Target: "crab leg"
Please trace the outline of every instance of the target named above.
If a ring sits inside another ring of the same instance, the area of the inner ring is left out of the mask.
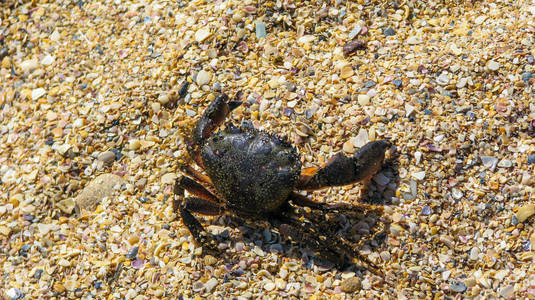
[[[378,267],[366,257],[359,252],[358,248],[360,248],[362,241],[359,243],[353,243],[336,233],[336,231],[331,227],[329,222],[320,217],[323,213],[319,215],[313,213],[306,210],[300,209],[298,213],[306,219],[296,223],[293,218],[289,218],[293,226],[292,228],[301,227],[300,232],[308,233],[305,235],[314,235],[320,238],[315,239],[307,238],[301,238],[305,243],[315,251],[318,255],[334,262],[341,267],[343,266],[343,258],[338,255],[343,252],[349,256],[353,263],[357,263],[359,261],[367,265],[369,270],[378,275],[382,274],[381,273]],[[335,259],[332,258],[332,253],[338,253]],[[290,236],[293,232],[289,232]],[[375,237],[376,233],[372,236]],[[328,235],[329,239],[326,238]]]
[[[206,231],[201,224],[187,209],[185,205],[180,205],[179,208],[180,214],[184,224],[189,230],[193,237],[200,246],[205,250],[209,252],[216,253],[220,252],[215,239],[214,236]]]
[[[182,190],[186,190],[194,195],[199,198],[207,200],[215,204],[221,202],[218,198],[209,191],[203,186],[190,178],[188,177],[182,176],[176,180],[174,190],[175,194],[179,194]]]
[[[184,165],[180,167],[181,171],[185,173],[187,175],[192,177],[197,180],[209,185],[212,186],[213,184],[210,178],[206,175],[194,169],[192,166],[188,165]]]
[[[235,101],[228,101],[228,95],[223,94],[213,100],[206,109],[201,117],[197,122],[192,132],[192,138],[187,143],[189,154],[196,162],[201,167],[203,167],[200,157],[200,148],[203,144],[205,140],[209,138],[212,132],[225,121],[226,118],[231,111],[239,106],[243,102]]]
[[[343,267],[344,261],[344,257],[337,253],[333,251],[328,245],[324,236],[317,239],[313,238],[310,233],[311,228],[305,228],[309,226],[296,224],[296,222],[288,222],[292,224],[281,224],[279,228],[280,234],[286,238],[291,238],[295,242],[301,242],[308,247],[313,251],[319,256],[331,262],[335,263],[338,267]]]
[[[292,203],[298,206],[321,210],[324,213],[335,211],[347,213],[364,212],[374,212],[381,213],[384,207],[380,206],[371,205],[363,203],[358,203],[355,205],[351,205],[344,203],[339,203],[331,205],[324,203],[314,201],[303,195],[294,192],[288,197],[291,199]]]
[[[330,158],[328,162],[323,166],[319,168],[315,167],[303,169],[296,189],[307,190],[313,190],[320,189],[325,187],[347,185],[353,183],[365,180],[370,178],[378,171],[382,164],[385,156],[386,149],[391,146],[390,142],[385,140],[369,142],[361,148],[351,157],[346,156],[342,153],[338,153],[334,156]]]
[[[201,224],[191,213],[194,212],[207,215],[217,215],[223,213],[223,207],[218,203],[218,199],[201,185],[187,177],[182,177],[177,180],[174,189],[176,196],[173,202],[173,207],[175,211],[179,211],[184,224],[189,230],[196,241],[206,250],[214,253],[219,252],[214,236],[206,231]],[[185,190],[197,196],[195,197],[184,198],[184,194]]]

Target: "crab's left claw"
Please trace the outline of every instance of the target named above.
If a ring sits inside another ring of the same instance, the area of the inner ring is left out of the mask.
[[[298,184],[297,189],[308,190],[313,190],[331,186],[337,186],[346,185],[371,178],[380,168],[383,162],[385,156],[386,150],[393,145],[389,140],[371,141],[361,148],[351,157],[346,156],[342,153],[338,153],[330,159],[325,165],[320,168],[314,167],[304,169],[302,173]]]

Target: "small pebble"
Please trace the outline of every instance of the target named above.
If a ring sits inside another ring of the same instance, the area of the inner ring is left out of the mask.
[[[133,247],[133,248],[129,250],[129,252],[125,255],[126,257],[127,258],[131,260],[135,260],[137,256],[139,248],[140,247],[137,246]]]
[[[380,254],[381,259],[385,262],[391,261],[390,260],[391,256],[389,252],[387,251],[382,251]]]
[[[210,293],[219,283],[218,279],[212,278],[208,280],[204,285],[206,292]]]
[[[70,267],[71,265],[70,261],[69,261],[66,259],[63,258],[58,261],[58,265],[65,267]]]
[[[196,82],[198,86],[202,86],[208,84],[210,81],[212,77],[212,73],[208,71],[202,70],[199,72],[198,73],[196,78]]]
[[[343,280],[340,286],[341,290],[346,293],[352,293],[357,291],[361,289],[362,288],[362,284],[360,278],[358,277],[353,277]]]
[[[522,79],[525,83],[529,83],[529,81],[532,77],[533,79],[533,73],[529,72],[526,72],[522,74]]]
[[[140,269],[145,263],[145,261],[141,259],[138,259],[134,260],[131,264],[134,269]]]
[[[362,281],[362,289],[367,290],[371,289],[372,285],[371,281],[367,278]]]
[[[261,22],[257,22],[259,23],[255,23],[255,31],[257,39],[265,38],[267,34],[266,31],[266,27],[265,23]]]
[[[421,172],[416,172],[412,174],[412,177],[417,180],[423,180],[425,177],[426,176],[426,172],[424,171],[419,171]]]
[[[45,89],[41,88],[37,88],[37,89],[32,90],[31,97],[33,101],[37,100],[47,93]]]
[[[190,82],[186,80],[185,80],[181,87],[180,86],[179,93],[179,97],[183,98],[187,95],[188,89]]]
[[[422,40],[419,38],[415,36],[411,36],[406,40],[407,44],[412,45],[416,45],[422,43]]]
[[[15,288],[11,288],[5,291],[7,297],[9,297],[11,299],[16,299],[23,298],[23,294],[22,293],[19,289]]]
[[[57,203],[58,208],[63,212],[67,214],[71,214],[73,211],[76,205],[76,204],[73,198],[68,198],[63,200],[62,200]]]
[[[371,88],[375,86],[376,84],[376,82],[372,80],[369,80],[365,82],[364,85],[365,88]]]
[[[138,150],[141,146],[141,144],[139,140],[135,139],[129,141],[128,148],[130,150],[134,150],[132,151]]]
[[[425,216],[427,216],[431,214],[432,212],[431,208],[428,206],[424,206],[421,211],[421,214]]]
[[[164,290],[160,288],[159,288],[155,290],[153,295],[156,297],[158,297],[158,298],[163,296],[164,292]]]
[[[34,59],[29,59],[31,60],[26,60],[21,63],[20,62],[19,68],[20,68],[22,72],[30,72],[38,68],[39,67],[39,63],[38,61]]]
[[[535,154],[530,154],[527,159],[527,163],[530,164],[535,164]]]
[[[462,198],[463,197],[463,193],[458,189],[457,188],[453,188],[452,191],[452,195],[454,199],[458,200]]]
[[[116,156],[112,151],[107,151],[100,153],[97,158],[98,160],[103,162],[106,164],[110,164],[115,160]]]
[[[365,49],[366,47],[366,43],[363,41],[359,40],[355,40],[350,42],[349,42],[343,46],[343,52],[344,56],[348,56],[354,53],[359,50]]]
[[[348,36],[349,39],[351,40],[355,37],[361,32],[362,28],[361,26],[357,24],[351,31]]]
[[[217,82],[215,82],[212,87],[214,91],[218,91],[218,92],[222,90],[222,86],[221,83]]]
[[[492,171],[494,170],[498,162],[498,158],[497,158],[490,156],[481,156],[481,160],[483,165],[488,169]]]
[[[58,293],[62,293],[66,291],[66,289],[64,285],[58,282],[56,282],[53,287],[54,291]]]
[[[75,201],[81,208],[86,209],[91,209],[95,207],[104,197],[108,197],[112,195],[115,190],[115,187],[119,187],[125,182],[120,176],[113,174],[102,174],[97,177],[88,183],[80,193],[76,196]]]
[[[383,34],[386,36],[394,36],[396,34],[395,30],[389,27],[390,28],[387,28],[383,30]]]
[[[498,62],[491,60],[487,63],[487,65],[488,69],[492,71],[496,71],[500,68],[500,64]]]
[[[267,291],[271,291],[275,289],[276,285],[272,281],[268,280],[264,285],[264,289]]]
[[[405,105],[405,112],[406,110],[405,116],[408,117],[417,109],[415,107],[407,103]]]
[[[354,153],[355,150],[353,145],[351,141],[350,140],[346,141],[343,145],[343,147],[342,147],[344,152],[349,153]]]
[[[195,36],[195,41],[200,43],[207,39],[211,34],[210,30],[208,27],[204,27],[196,31]]]
[[[499,294],[506,299],[508,299],[514,296],[514,285],[507,285],[499,290]]]
[[[458,282],[450,284],[449,288],[454,292],[459,293],[464,293],[467,289],[467,287],[464,282]]]
[[[504,168],[508,168],[512,167],[512,161],[508,159],[503,159],[498,163],[498,167]]]
[[[449,84],[450,80],[448,73],[448,72],[445,71],[441,73],[437,79],[437,83],[442,86],[445,86]]]
[[[351,138],[350,140],[354,147],[360,148],[362,147],[369,142],[369,137],[367,129],[361,128],[358,133],[356,137]]]
[[[535,205],[533,204],[527,204],[519,208],[516,214],[516,219],[521,223],[525,221],[533,215],[535,214]]]
[[[477,17],[474,22],[475,22],[475,24],[479,25],[483,24],[483,23],[487,18],[487,16],[485,15],[481,15]]]
[[[474,261],[479,259],[479,257],[480,251],[478,247],[472,247],[471,251],[470,249],[470,254],[469,256],[471,260],[475,260]]]
[[[158,101],[162,104],[166,104],[170,101],[170,97],[169,93],[163,93],[158,96]]]
[[[277,289],[282,290],[284,290],[285,289],[287,285],[286,281],[280,278],[276,278],[275,280],[275,284],[277,288]]]
[[[174,184],[177,177],[177,174],[173,172],[169,173],[164,174],[161,178],[160,181],[162,184]]]
[[[358,95],[358,103],[362,106],[366,106],[370,104],[370,97],[367,95],[362,94]]]
[[[206,265],[210,266],[214,265],[217,261],[217,260],[214,256],[210,255],[205,255],[204,257],[204,261]]]
[[[341,70],[340,74],[340,78],[345,79],[346,79],[354,75],[354,72],[351,66],[349,65],[345,65]]]

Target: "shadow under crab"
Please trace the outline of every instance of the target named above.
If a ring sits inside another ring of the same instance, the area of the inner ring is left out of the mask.
[[[249,122],[244,122],[240,128],[228,123],[224,130],[214,133],[233,109],[239,106],[242,102],[228,101],[227,95],[221,95],[210,104],[196,124],[187,145],[189,154],[196,164],[209,175],[202,173],[190,166],[183,166],[183,172],[188,176],[178,177],[175,187],[174,209],[179,211],[182,219],[196,241],[202,246],[204,251],[215,253],[220,252],[215,237],[206,231],[192,213],[215,216],[227,213],[246,222],[262,222],[274,228],[284,237],[303,244],[319,256],[341,267],[346,264],[346,255],[352,262],[359,261],[370,267],[374,271],[378,271],[377,267],[359,252],[360,244],[338,234],[339,230],[333,218],[340,213],[361,217],[371,214],[381,214],[383,207],[364,204],[352,205],[343,204],[329,205],[314,201],[296,192],[300,190],[309,191],[330,187],[346,185],[369,179],[381,168],[386,151],[392,144],[388,141],[376,141],[366,144],[351,157],[338,153],[321,167],[312,167],[301,169],[301,161],[296,149],[283,138],[255,129]],[[184,191],[188,191],[194,196],[185,198]]]

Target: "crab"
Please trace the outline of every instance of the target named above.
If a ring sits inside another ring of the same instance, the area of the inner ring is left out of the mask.
[[[205,230],[193,213],[211,216],[215,216],[227,213],[242,219],[255,221],[264,220],[277,227],[280,234],[289,239],[306,244],[310,249],[339,266],[344,265],[346,255],[353,261],[361,261],[374,269],[378,268],[357,250],[357,245],[338,235],[324,216],[333,211],[356,211],[364,214],[369,210],[377,210],[375,206],[363,204],[357,206],[337,205],[330,205],[312,200],[298,192],[351,184],[371,178],[382,166],[386,151],[392,145],[388,140],[372,141],[362,147],[351,158],[340,152],[331,158],[322,167],[310,167],[302,169],[302,164],[296,149],[285,138],[263,131],[255,129],[251,122],[245,121],[239,127],[228,121],[224,130],[216,131],[233,109],[241,105],[240,101],[229,101],[228,96],[223,94],[213,100],[196,123],[186,144],[189,156],[206,174],[189,165],[182,165],[183,176],[177,178],[174,189],[175,195],[173,206],[197,243],[208,253],[219,253],[218,243],[213,235]],[[186,197],[185,191],[189,192],[190,196]]]

